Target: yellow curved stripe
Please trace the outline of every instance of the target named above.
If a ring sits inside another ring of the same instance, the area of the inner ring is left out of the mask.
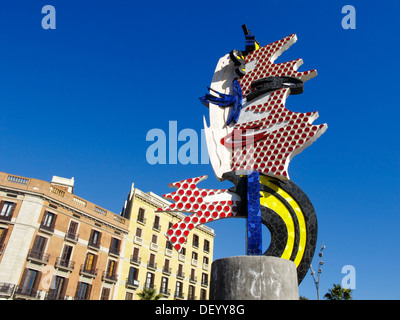
[[[291,206],[295,213],[298,221],[299,227],[299,237],[300,235],[298,250],[294,262],[298,267],[303,257],[306,245],[307,236],[306,231],[306,226],[304,216],[302,211],[300,207],[296,201],[285,191],[269,181],[265,176],[261,176],[260,179],[261,183],[267,186],[272,189],[285,199],[287,203]]]
[[[283,253],[281,258],[289,260],[292,254],[294,245],[295,237],[295,229],[293,220],[288,209],[276,197],[265,191],[261,191],[262,196],[260,199],[260,204],[273,210],[283,219],[287,229],[288,239]]]

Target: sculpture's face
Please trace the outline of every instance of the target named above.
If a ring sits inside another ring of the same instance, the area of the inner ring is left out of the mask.
[[[243,97],[243,106],[236,124],[225,125],[230,111],[210,103],[210,128],[205,124],[206,137],[211,163],[218,178],[223,181],[222,174],[233,171],[240,174],[246,171],[256,170],[264,174],[283,179],[289,179],[288,168],[291,158],[315,141],[326,129],[328,125],[311,125],[318,116],[318,112],[301,113],[293,112],[286,109],[285,104],[288,95],[302,93],[302,83],[317,75],[316,70],[301,72],[295,71],[302,63],[301,59],[278,64],[274,64],[275,59],[292,44],[298,39],[294,34],[285,38],[251,52],[244,57],[246,74],[238,79]],[[228,94],[232,93],[232,81],[237,76],[232,59],[228,55],[220,59],[216,69],[211,88],[217,91]]]

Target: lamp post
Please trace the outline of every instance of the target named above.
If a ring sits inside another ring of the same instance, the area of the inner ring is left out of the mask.
[[[310,265],[311,274],[313,278],[316,287],[317,293],[317,299],[320,300],[319,292],[319,288],[320,278],[322,271],[321,267],[324,263],[322,260],[323,255],[322,251],[327,247],[322,244],[324,243],[321,243],[321,248],[319,254],[319,260],[317,274],[316,276],[311,264]]]

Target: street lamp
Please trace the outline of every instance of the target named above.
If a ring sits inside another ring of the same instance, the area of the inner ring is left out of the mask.
[[[319,261],[318,265],[317,276],[316,276],[311,264],[310,265],[311,274],[313,278],[316,288],[317,292],[317,296],[318,300],[320,300],[319,291],[320,276],[322,272],[321,266],[325,263],[322,260],[323,255],[322,251],[327,247],[322,244],[321,242],[321,248],[319,254]]]

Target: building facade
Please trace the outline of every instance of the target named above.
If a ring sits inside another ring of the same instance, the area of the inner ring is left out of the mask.
[[[191,235],[180,254],[174,249],[165,236],[166,231],[174,224],[184,218],[185,214],[177,213],[160,212],[155,210],[171,203],[151,192],[144,193],[133,185],[121,215],[129,221],[129,232],[124,255],[125,259],[122,263],[122,274],[126,274],[126,281],[119,286],[118,290],[117,299],[139,299],[137,293],[146,288],[153,288],[166,299],[193,300],[208,299],[211,264],[213,257],[213,243],[215,235],[213,229],[206,226],[200,226],[192,230]]]
[[[171,203],[151,192],[145,193],[136,188],[132,187],[121,214],[116,214],[77,196],[74,193],[74,178],[68,179],[54,176],[51,182],[18,176],[0,172],[0,299],[99,300],[132,300],[140,298],[137,294],[146,288],[153,288],[166,299],[208,299],[211,263],[213,258],[213,249],[214,231],[206,226],[200,226],[192,230],[184,249],[180,254],[173,248],[164,235],[169,228],[185,216],[180,213],[157,212],[157,209]]]
[[[105,299],[115,299],[117,293],[116,289],[122,266],[120,262],[128,232],[129,222],[120,216],[73,194],[74,180],[54,177],[51,183],[45,181],[17,176],[0,172],[0,299]]]

